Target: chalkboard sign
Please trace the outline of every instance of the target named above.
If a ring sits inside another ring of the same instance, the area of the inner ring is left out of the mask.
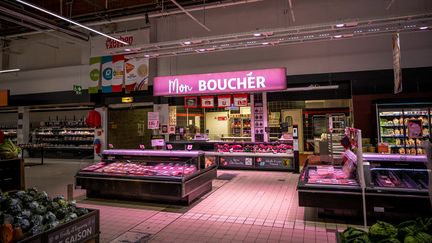
[[[253,159],[252,157],[240,156],[221,156],[219,160],[219,166],[222,167],[252,167],[254,166]]]
[[[260,168],[275,168],[292,169],[293,167],[293,163],[292,158],[274,157],[257,157],[255,163],[256,161],[256,166]]]

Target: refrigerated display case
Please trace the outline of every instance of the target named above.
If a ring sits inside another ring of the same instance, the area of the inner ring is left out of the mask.
[[[212,189],[212,181],[216,176],[216,164],[205,162],[203,153],[198,151],[167,151],[145,150],[104,150],[101,161],[80,170],[75,176],[76,182],[76,186],[87,190],[87,197],[105,197],[129,199],[156,200],[179,202],[188,204],[200,197]]]
[[[353,209],[360,210],[362,207],[362,195],[359,178],[357,169],[354,174],[349,176],[344,173],[341,165],[330,164],[326,162],[320,162],[316,164],[309,164],[309,160],[307,160],[299,178],[298,186],[297,187],[299,199],[299,206],[336,209]]]
[[[286,140],[282,142],[270,142],[266,143],[262,142],[242,142],[220,143],[215,144],[215,152],[205,152],[206,157],[211,156],[215,157],[215,161],[217,161],[219,168],[232,169],[246,169],[269,170],[275,170],[294,171],[298,166],[298,156],[297,159],[293,150],[293,140]]]
[[[414,213],[425,214],[432,213],[428,195],[428,178],[426,166],[426,155],[407,155],[363,153],[363,167],[365,182],[365,188],[366,206],[368,214],[383,212]],[[359,210],[362,208],[361,199],[361,189],[358,178],[344,179],[337,179],[340,174],[340,166],[322,164],[312,165],[307,162],[300,175],[297,188],[299,197],[299,205],[307,207],[348,209],[355,209]]]
[[[431,121],[431,110],[432,104],[424,103],[419,104],[377,104],[376,109],[377,109],[378,139],[380,143],[387,143],[389,146],[389,153],[394,154],[398,154],[417,155],[424,154],[424,151],[421,145],[424,140],[431,137],[431,129],[430,125]],[[408,123],[413,120],[419,121],[421,133],[420,136],[414,137],[410,137],[408,133]]]
[[[369,208],[377,211],[416,211],[426,213],[431,213],[431,208],[428,193],[428,176],[426,164],[427,160],[425,155],[408,155],[386,154],[371,154],[367,153],[363,155],[364,161],[370,162],[365,164],[366,197]]]

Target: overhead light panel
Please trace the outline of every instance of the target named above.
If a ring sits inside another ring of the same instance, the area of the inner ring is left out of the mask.
[[[425,30],[429,28],[427,26],[423,26],[418,29],[423,30]]]
[[[16,0],[16,1],[25,5],[31,7],[40,11],[58,18],[73,24],[85,29],[93,32],[97,34],[101,35],[125,45],[129,45],[130,44],[126,42],[119,39],[103,33],[93,29],[74,21],[64,17],[56,14],[47,10],[21,0]]]
[[[0,70],[0,74],[2,73],[17,72],[21,70],[19,69],[9,69],[7,70]]]

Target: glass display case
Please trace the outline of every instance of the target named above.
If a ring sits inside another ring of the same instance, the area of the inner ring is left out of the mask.
[[[426,165],[427,160],[425,155],[408,155],[386,154],[371,154],[367,153],[363,156],[365,167],[366,196],[368,204],[371,209],[383,211],[391,211],[395,210],[402,211],[417,211],[425,213],[431,212],[431,209],[428,194],[428,175]],[[408,205],[416,205],[414,208]]]
[[[368,213],[398,212],[399,213],[417,213],[421,214],[428,213],[432,213],[428,195],[428,176],[426,166],[426,155],[409,155],[387,154],[363,153],[363,167],[365,182],[365,190],[366,206]],[[358,178],[361,175],[356,171],[356,177],[346,177],[341,166],[336,165],[324,164],[320,161],[312,163],[308,160],[300,175],[297,188],[299,196],[299,206],[323,208],[361,209],[362,193]]]
[[[203,153],[198,151],[168,151],[146,150],[107,150],[103,152],[101,161],[81,169],[75,176],[77,186],[87,190],[87,196],[92,197],[108,197],[132,199],[157,200],[176,201],[189,203],[211,190],[212,186],[212,179],[216,178],[216,164],[205,161]]]
[[[378,134],[378,139],[380,143],[385,143],[389,145],[389,153],[394,154],[420,155],[425,153],[421,145],[423,141],[431,136],[430,122],[432,104],[377,104]],[[410,136],[409,131],[410,124],[416,125],[411,122],[414,121],[418,121],[420,134],[415,137]]]
[[[296,167],[297,160],[293,148],[293,140],[286,140],[282,142],[239,142],[215,143],[215,152],[206,152],[206,157],[214,157],[214,160],[217,161],[219,168],[234,169],[247,169],[270,170],[282,170],[293,171]]]
[[[361,189],[358,178],[359,178],[357,169],[352,173],[348,173],[341,165],[331,164],[319,161],[312,163],[308,158],[300,175],[297,188],[299,197],[299,206],[310,207],[348,209],[361,209],[362,206],[361,201]]]

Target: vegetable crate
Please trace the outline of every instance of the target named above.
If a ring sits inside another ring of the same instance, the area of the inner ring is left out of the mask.
[[[18,242],[19,243],[87,243],[94,242],[98,243],[100,231],[99,210],[93,209],[88,209],[89,213],[81,216],[69,222],[62,224],[57,227],[51,229],[40,234],[30,237]]]
[[[5,191],[3,192],[10,191],[19,190],[23,190],[25,186],[24,177],[24,161],[21,159],[9,159],[5,160],[0,160],[0,191]]]

